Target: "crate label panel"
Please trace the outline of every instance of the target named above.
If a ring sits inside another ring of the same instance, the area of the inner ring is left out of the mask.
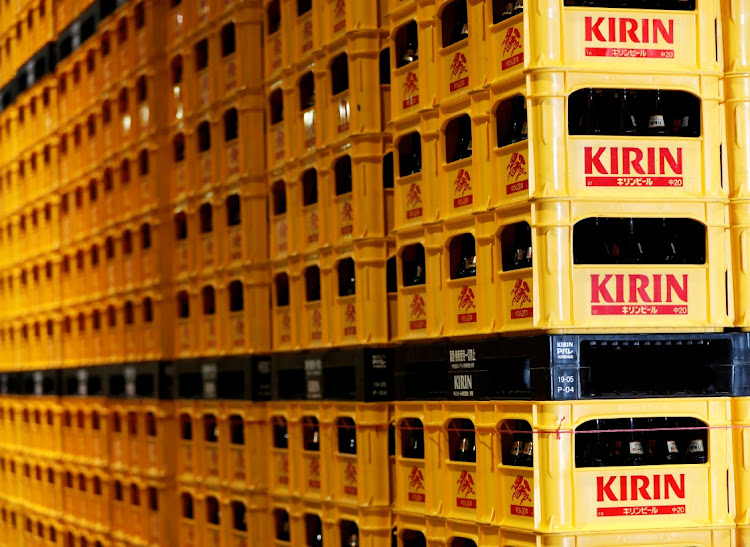
[[[565,65],[587,65],[623,69],[627,67],[638,71],[645,68],[656,69],[677,70],[696,66],[696,13],[632,11],[620,10],[613,12],[566,9],[564,17],[566,32],[583,38],[566,46]]]

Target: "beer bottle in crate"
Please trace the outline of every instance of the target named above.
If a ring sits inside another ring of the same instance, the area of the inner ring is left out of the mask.
[[[664,108],[664,104],[661,90],[656,90],[654,97],[654,106],[649,118],[648,132],[650,136],[663,136],[667,135],[666,118]]]
[[[407,32],[406,43],[401,57],[398,62],[398,66],[401,67],[418,60],[418,45],[416,31],[416,24],[412,28],[410,24],[407,28]]]
[[[511,144],[527,140],[528,136],[526,98],[520,95],[514,97],[512,100],[511,118],[512,122],[511,139],[510,144]]]
[[[597,135],[601,134],[601,109],[603,98],[603,93],[601,89],[589,88],[588,91],[586,105],[586,109],[583,115],[583,124],[584,134],[589,135]]]
[[[472,128],[470,119],[466,117],[461,117],[457,126],[458,132],[457,142],[453,159],[453,161],[458,161],[472,156]]]
[[[356,430],[354,426],[349,427],[347,426],[340,426],[338,436],[339,452],[346,454],[357,454],[356,434]]]
[[[313,429],[309,434],[309,438],[306,446],[306,450],[311,451],[319,451],[320,449],[319,434],[319,430],[316,424]]]
[[[476,446],[474,434],[469,432],[462,432],[459,440],[457,449],[454,457],[454,461],[463,462],[476,462]]]
[[[601,467],[611,465],[611,455],[607,449],[609,443],[602,432],[607,429],[607,424],[605,420],[595,419],[595,434],[589,434],[589,457],[588,466],[593,467]]]
[[[407,442],[403,450],[404,457],[415,459],[424,459],[424,432],[422,429],[414,428],[409,430],[409,433],[407,437]]]
[[[690,431],[689,441],[687,450],[686,463],[697,464],[703,464],[707,463],[707,457],[705,441],[705,430],[699,429]],[[694,427],[701,427],[703,424],[695,420],[693,426]]]
[[[278,511],[277,514],[277,533],[276,535],[278,540],[283,541],[290,542],[290,527],[289,516],[286,511]]]
[[[663,419],[665,429],[662,433],[661,447],[662,451],[661,463],[666,464],[677,464],[681,463],[682,457],[680,453],[677,441],[676,430],[677,424],[675,420],[668,418]]]
[[[523,0],[515,0],[515,6],[514,4],[512,15],[514,16],[523,13]]]
[[[524,448],[524,442],[517,431],[513,436],[509,457],[508,464],[514,466],[520,466]]]
[[[629,426],[630,432],[628,435],[628,446],[627,453],[625,457],[625,465],[632,466],[637,466],[644,465],[644,452],[641,440],[641,434],[637,431],[639,424],[635,418],[629,418]]]
[[[495,17],[494,23],[505,21],[513,16],[514,5],[513,1],[507,0],[502,1],[503,6],[502,11],[497,16],[499,9],[494,10]]]
[[[452,3],[455,7],[454,12],[454,17],[450,44],[454,44],[467,38],[469,34],[468,21],[468,17],[466,3],[467,0],[456,0]]]
[[[620,121],[619,134],[622,135],[633,136],[638,135],[639,131],[638,132],[637,116],[635,106],[635,98],[633,92],[627,89],[623,89],[621,92]]]

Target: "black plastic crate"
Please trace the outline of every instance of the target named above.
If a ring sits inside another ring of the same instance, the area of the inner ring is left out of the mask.
[[[219,358],[213,359],[193,359],[174,361],[169,368],[174,380],[174,396],[178,399],[216,399],[218,395],[217,388],[217,381],[219,362]]]
[[[344,400],[368,402],[393,400],[395,395],[393,374],[394,368],[393,350],[389,348],[359,348],[355,349],[338,349],[319,352],[306,352],[277,354],[272,357],[273,400]]]
[[[107,367],[107,393],[110,398],[145,399],[171,399],[173,395],[173,378],[167,374],[168,362],[150,362],[132,363]]]
[[[392,348],[334,349],[325,353],[323,361],[323,397],[328,400],[352,400],[365,402],[386,401],[394,400],[395,395],[394,384],[394,360]]]
[[[323,358],[324,352],[301,352],[297,353],[279,353],[271,355],[271,374],[272,400],[319,400],[323,398],[322,384],[323,370]]]
[[[498,338],[439,344],[403,346],[396,352],[396,398],[400,400],[428,400],[451,399],[483,400],[502,399],[549,400],[710,396],[742,396],[750,394],[750,338],[748,333],[693,334],[575,335],[543,335],[509,338]]]
[[[60,33],[54,48],[57,62],[62,61],[79,48],[83,43],[94,35],[102,18],[100,9],[98,5],[94,5],[86,10],[79,16],[67,27]]]
[[[0,114],[9,107],[15,102],[17,93],[15,80],[12,80],[4,86],[0,91]]]
[[[193,359],[174,362],[169,373],[173,376],[175,384],[174,394],[177,399],[197,399],[248,400],[259,401],[270,400],[271,386],[270,358],[261,356],[235,356],[223,358],[209,359]]]
[[[19,373],[11,373],[0,376],[0,389],[4,393],[31,396],[59,396],[62,392],[62,376],[60,370],[52,369],[53,370],[30,371]]]
[[[107,396],[107,367],[103,366],[86,367],[63,369],[61,373],[62,395],[68,397],[102,397]]]
[[[12,372],[8,373],[0,373],[0,395],[22,395],[24,386],[24,375],[29,373]],[[43,387],[43,382],[39,384]],[[40,388],[40,393],[44,390]]]
[[[51,42],[41,49],[18,70],[15,80],[16,81],[15,88],[17,95],[20,95],[35,85],[48,75],[53,73],[55,69],[57,55],[56,51],[57,47],[55,43]]]
[[[271,399],[271,369],[270,356],[234,356],[225,358],[221,361],[217,374],[217,395],[220,400],[238,400],[267,401]]]

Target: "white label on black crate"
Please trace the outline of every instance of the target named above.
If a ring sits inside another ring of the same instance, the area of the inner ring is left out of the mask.
[[[270,361],[265,360],[263,361],[259,361],[257,367],[258,374],[259,373],[264,375],[269,374],[270,374]]]
[[[318,358],[312,358],[304,360],[304,367],[307,385],[306,396],[309,399],[322,399],[322,387],[321,383],[322,373],[322,360]]]
[[[372,384],[372,396],[377,397],[385,397],[389,395],[388,389],[388,385],[387,381],[374,381]]]
[[[86,369],[77,371],[78,387],[78,396],[88,396],[87,373]]]
[[[473,390],[473,380],[472,376],[467,374],[468,375],[454,375],[454,390]]]
[[[567,341],[557,341],[556,344],[556,359],[573,360],[576,358],[576,353],[573,342]]]
[[[217,387],[216,383],[217,375],[217,366],[214,362],[210,364],[205,364],[201,366],[201,370],[203,379],[203,396],[206,398],[212,399],[217,397]]]
[[[307,379],[307,399],[320,399],[322,395],[321,394],[321,385],[319,379]]]
[[[465,349],[461,349],[449,350],[450,365],[452,370],[465,369],[474,369],[476,361],[476,352],[474,348],[469,348]]]
[[[43,376],[41,372],[36,372],[33,374],[34,390],[34,395],[43,395]]]
[[[453,376],[453,387],[452,396],[456,398],[469,398],[474,397],[473,384],[473,374],[457,374]]]
[[[372,367],[376,369],[382,368],[386,368],[387,364],[387,359],[386,355],[382,354],[374,354],[372,357]]]
[[[136,372],[135,367],[129,366],[125,367],[123,375],[125,380],[125,393],[127,397],[136,397]]]
[[[322,370],[322,359],[306,359],[304,363],[304,368],[307,373],[315,372],[320,373]]]

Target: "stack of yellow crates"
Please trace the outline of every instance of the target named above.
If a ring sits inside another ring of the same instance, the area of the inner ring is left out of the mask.
[[[391,151],[387,4],[383,2],[351,2],[340,0],[274,0],[264,2],[267,34],[264,43],[267,130],[266,137],[269,199],[274,368],[286,352],[299,371],[322,374],[321,349],[381,347],[392,339],[395,297],[392,155]],[[284,392],[269,407],[273,446],[270,463],[271,535],[277,545],[320,545],[319,539],[331,545],[386,545],[390,540],[392,523],[390,486],[383,473],[389,467],[388,438],[390,404],[360,397],[336,397],[330,386],[321,392],[328,402],[300,400],[309,396],[320,399],[319,380],[307,381],[307,388],[291,394],[289,377],[280,379],[274,393]],[[342,361],[355,360],[354,353],[345,353]]]
[[[747,140],[750,135],[750,126],[746,121],[750,97],[750,64],[747,53],[750,36],[747,18],[749,6],[734,2],[722,2],[723,51],[725,72],[723,81],[725,132],[723,144],[726,151],[726,169],[730,202],[731,241],[734,264],[733,268],[735,325],[744,331],[748,330],[750,317],[748,313],[749,281],[746,260],[750,249],[747,238],[749,225],[748,208],[750,193],[750,163],[747,152]],[[733,423],[738,427],[734,431],[736,489],[737,493],[737,536],[738,546],[750,542],[750,463],[747,458],[748,430],[750,419],[747,397],[738,397],[733,400]]]
[[[1,480],[3,484],[0,541],[6,545],[175,545],[180,534],[178,515],[200,516],[184,544],[218,545],[231,535],[238,541],[263,544],[262,523],[266,508],[260,460],[248,461],[250,446],[263,444],[256,430],[265,422],[263,406],[250,404],[243,386],[244,358],[270,350],[269,294],[261,47],[261,2],[207,1],[12,1],[0,5],[0,180],[2,248],[0,342],[3,376]],[[211,408],[175,402],[171,381],[184,378],[164,361],[221,356],[222,372],[235,371],[232,381],[221,380],[223,401]],[[213,417],[222,442],[195,454],[202,472],[179,473],[185,456],[176,449],[192,418],[201,428]],[[195,491],[196,514],[183,494]]]
[[[726,546],[750,543],[750,426],[747,244],[750,119],[747,10],[740,1],[708,0],[184,0],[0,0],[0,545],[87,547],[305,545],[310,547]]]

